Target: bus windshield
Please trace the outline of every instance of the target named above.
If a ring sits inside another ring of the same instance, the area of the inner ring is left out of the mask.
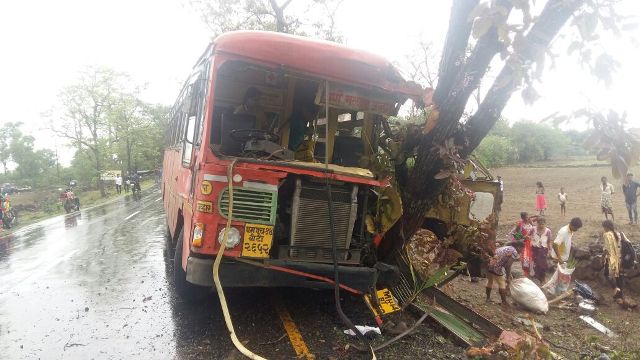
[[[280,161],[324,162],[328,154],[329,163],[347,167],[363,167],[363,159],[376,151],[380,122],[397,112],[397,108],[405,99],[393,94],[325,80],[301,73],[281,71],[240,60],[230,60],[221,65],[216,76],[215,99],[211,130],[211,146],[216,155]],[[329,98],[328,113],[326,101],[327,93]]]

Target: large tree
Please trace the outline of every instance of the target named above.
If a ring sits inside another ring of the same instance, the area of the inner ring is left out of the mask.
[[[109,116],[117,101],[117,95],[122,89],[123,74],[107,68],[90,68],[81,73],[77,82],[73,85],[66,87],[59,96],[65,111],[60,126],[52,129],[58,136],[68,139],[76,149],[78,153],[82,153],[85,148],[93,159],[98,186],[102,196],[106,196],[104,185],[99,176],[104,168],[106,150],[109,144],[110,131]]]
[[[595,30],[599,22],[606,28],[617,21],[617,16],[613,11],[613,1],[571,0],[547,0],[544,4],[536,3],[542,10],[533,17],[529,0],[496,0],[489,3],[472,0],[453,0],[448,29],[438,71],[437,82],[423,132],[410,141],[405,141],[405,151],[416,154],[415,159],[410,169],[405,162],[397,167],[407,175],[398,177],[402,191],[403,215],[386,236],[380,248],[380,254],[387,258],[392,255],[422,226],[424,214],[435,202],[450,180],[446,174],[454,175],[453,167],[472,153],[500,117],[504,108],[514,92],[521,90],[526,101],[535,101],[536,93],[532,86],[533,80],[539,78],[544,67],[545,58],[553,40],[571,18],[582,37],[581,42],[593,40]],[[486,79],[490,66],[495,67],[497,62],[500,67],[493,82],[485,85],[486,92],[473,113],[469,114],[467,105],[472,95]],[[611,69],[613,62],[593,65],[607,75]],[[519,24],[513,24],[508,21],[514,18],[523,19]],[[499,54],[502,61],[496,60]]]

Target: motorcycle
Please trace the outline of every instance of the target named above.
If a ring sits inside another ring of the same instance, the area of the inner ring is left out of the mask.
[[[141,195],[141,190],[139,182],[134,182],[136,181],[132,182],[132,194],[134,199],[136,200],[140,200],[142,196]]]
[[[69,213],[77,211],[80,209],[80,205],[79,198],[75,196],[75,194],[69,189],[65,190],[62,194],[61,192],[60,198],[61,200],[66,213]]]

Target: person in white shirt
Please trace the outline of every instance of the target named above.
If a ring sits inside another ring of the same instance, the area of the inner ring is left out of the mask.
[[[551,256],[554,260],[560,264],[566,263],[569,259],[572,243],[572,238],[575,232],[579,230],[582,226],[582,222],[580,218],[576,217],[571,220],[569,224],[560,228],[552,245],[552,252]]]
[[[122,179],[119,173],[116,177],[115,182],[116,190],[118,194],[121,194],[122,186]]]

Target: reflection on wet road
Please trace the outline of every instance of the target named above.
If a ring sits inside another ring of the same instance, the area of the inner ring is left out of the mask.
[[[0,238],[0,358],[7,359],[118,359],[131,358],[154,359],[204,359],[241,358],[229,339],[217,298],[213,295],[206,301],[197,305],[182,303],[172,291],[171,264],[167,265],[164,256],[165,219],[159,192],[146,193],[141,201],[134,201],[128,197],[77,213],[49,219]],[[270,302],[271,291],[266,289],[231,289],[226,293],[238,335],[250,347],[271,358],[295,358],[295,353],[284,335],[285,330]],[[298,297],[309,300],[308,290]]]
[[[159,191],[146,192],[140,202],[127,197],[73,214],[53,218],[21,229],[10,235],[0,236],[0,359],[242,359],[230,341],[221,313],[217,297],[212,294],[205,302],[195,305],[181,302],[172,291],[172,270],[164,255],[165,220]],[[299,329],[309,349],[318,358],[339,357],[347,340],[342,333],[343,326],[335,312],[332,293],[309,290],[229,289],[226,293],[238,337],[249,348],[270,359],[295,359],[296,355],[279,315],[272,303],[275,291]],[[345,296],[343,306],[357,324],[364,324],[372,321],[361,300]]]
[[[69,215],[56,217],[25,228],[0,239],[0,352],[3,358],[112,358],[173,356],[176,351],[173,340],[174,327],[163,258],[163,240],[164,216],[159,202],[154,202],[159,195],[156,191],[139,201],[123,198],[111,203]]]

